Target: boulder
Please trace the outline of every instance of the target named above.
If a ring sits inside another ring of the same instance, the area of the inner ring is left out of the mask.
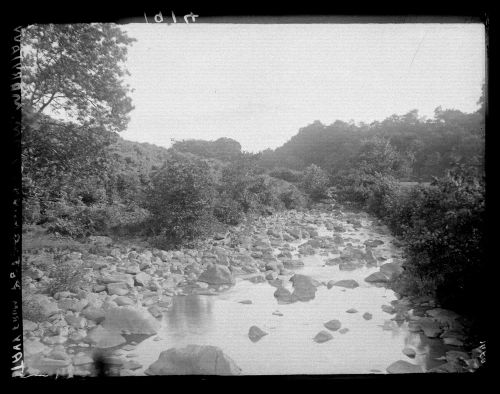
[[[341,327],[341,322],[338,320],[334,319],[324,323],[324,327],[331,331],[336,331],[340,329]]]
[[[268,335],[268,333],[260,329],[259,327],[255,326],[251,326],[249,330],[248,335],[250,339],[252,342],[256,342],[260,340],[263,336]]]
[[[105,328],[121,333],[133,334],[152,335],[158,332],[160,324],[151,314],[148,310],[142,307],[132,306],[125,306],[121,307],[109,308],[105,313],[105,318],[102,324]]]
[[[289,279],[293,284],[294,291],[292,294],[292,298],[301,301],[307,301],[311,300],[315,298],[315,294],[320,283],[308,276],[300,274],[295,274]]]
[[[274,296],[278,301],[280,303],[290,303],[294,301],[292,298],[292,293],[287,289],[283,287],[278,287],[276,291],[274,292]]]
[[[101,308],[96,307],[92,306],[88,306],[88,307],[84,309],[81,313],[82,316],[89,320],[99,323],[104,320],[105,315],[105,311]]]
[[[424,372],[421,366],[419,365],[412,364],[408,362],[403,360],[399,360],[391,364],[386,370],[389,374],[415,373],[422,373]]]
[[[198,281],[207,283],[213,285],[230,284],[234,284],[235,280],[230,271],[228,267],[222,265],[216,264],[212,264],[199,276]]]
[[[323,330],[324,331],[320,331],[313,339],[315,342],[319,343],[323,343],[332,339],[333,339],[333,335],[328,332]]]
[[[418,320],[418,324],[424,333],[428,338],[434,338],[439,336],[443,331],[439,322],[436,321],[429,318],[423,318]]]
[[[89,239],[89,241],[97,245],[106,246],[111,245],[113,242],[111,238],[106,236],[90,236]]]
[[[225,354],[219,347],[212,346],[189,345],[183,348],[171,348],[162,352],[156,362],[149,366],[145,372],[146,375],[241,375],[241,370],[232,359]]]
[[[296,260],[291,259],[287,260],[284,260],[283,262],[283,266],[286,268],[299,268],[304,266],[304,264],[302,260]]]
[[[69,310],[75,312],[79,312],[89,304],[89,301],[86,299],[63,298],[58,301],[58,307],[62,310]]]
[[[123,273],[116,272],[112,272],[110,273],[105,273],[99,278],[98,279],[99,282],[103,284],[118,283],[125,283],[131,287],[133,287],[134,283],[134,278],[132,275]]]
[[[402,351],[402,353],[406,355],[407,357],[411,358],[415,358],[416,354],[415,350],[411,348],[407,347],[405,347]]]
[[[37,339],[33,338],[29,338],[31,339],[24,340],[23,343],[23,348],[25,356],[28,357],[43,353],[47,353],[51,349],[50,348],[42,343]]]
[[[89,331],[85,341],[99,348],[110,348],[118,346],[126,342],[125,338],[118,333],[118,332],[114,330],[110,330],[100,325],[98,325]]]
[[[373,273],[364,279],[366,282],[371,283],[385,283],[389,281],[388,277],[384,274],[382,272],[378,271]]]

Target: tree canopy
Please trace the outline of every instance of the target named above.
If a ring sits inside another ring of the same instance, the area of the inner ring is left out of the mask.
[[[24,110],[37,114],[62,115],[79,125],[94,126],[103,126],[109,131],[123,131],[128,123],[128,114],[133,108],[131,100],[127,95],[131,89],[122,78],[129,73],[124,66],[128,47],[135,40],[130,38],[116,26],[111,24],[84,24],[52,25],[31,25],[24,29],[22,35],[22,58],[21,81]]]

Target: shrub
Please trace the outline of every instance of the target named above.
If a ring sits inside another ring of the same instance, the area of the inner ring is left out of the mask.
[[[82,268],[80,264],[74,260],[62,261],[59,259],[49,268],[48,277],[50,278],[50,282],[47,288],[49,294],[53,295],[58,292],[66,291],[77,292],[80,288],[88,283],[87,279],[82,274]]]
[[[205,161],[191,156],[175,153],[165,162],[164,166],[153,174],[152,178],[151,187],[148,193],[147,206],[151,214],[151,228],[154,234],[164,236],[174,247],[208,233],[213,216],[212,214],[215,191],[209,168]]]
[[[326,172],[319,167],[314,164],[312,164],[304,170],[301,181],[301,187],[313,200],[317,200],[328,197],[327,193],[329,186],[329,178]]]
[[[269,172],[269,176],[287,181],[288,182],[299,182],[302,178],[302,173],[298,171],[296,171],[286,168],[276,168]]]

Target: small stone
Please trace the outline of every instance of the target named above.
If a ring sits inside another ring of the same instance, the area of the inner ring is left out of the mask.
[[[354,308],[351,308],[347,310],[346,313],[357,313],[358,311],[358,310]]]
[[[371,320],[373,316],[371,313],[367,312],[366,312],[361,316],[366,320]]]
[[[255,326],[251,326],[249,330],[248,336],[252,342],[256,342],[260,340],[263,336],[268,335],[268,333],[260,329],[259,327]]]
[[[338,331],[338,332],[342,334],[344,334],[348,332],[350,330],[347,328],[343,328]]]
[[[334,319],[332,320],[331,320],[326,323],[324,323],[324,327],[331,331],[336,331],[340,329],[341,327],[341,322],[338,320]]]
[[[250,304],[254,303],[250,300],[243,300],[238,302],[241,304]]]
[[[333,335],[328,332],[323,330],[324,331],[320,331],[313,339],[315,342],[319,343],[323,343],[332,339],[333,339]]]
[[[396,311],[394,307],[389,305],[382,305],[381,307],[382,311],[386,312],[387,313],[392,314],[396,313]]]

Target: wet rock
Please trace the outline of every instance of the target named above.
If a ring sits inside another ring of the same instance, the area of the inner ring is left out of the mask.
[[[293,284],[294,291],[292,294],[292,298],[303,302],[311,300],[315,298],[315,294],[320,283],[308,276],[300,274],[296,274],[289,279]]]
[[[360,287],[359,286],[358,282],[352,279],[344,279],[346,280],[342,280],[334,282],[331,286],[335,286],[347,288],[352,289],[358,287]],[[329,281],[327,286],[331,285]]]
[[[338,332],[342,334],[344,334],[348,332],[350,330],[347,328],[341,328]]]
[[[281,303],[289,303],[293,302],[292,295],[292,293],[287,289],[283,287],[279,287],[274,293],[274,297]]]
[[[381,307],[382,311],[383,311],[389,314],[393,314],[397,312],[396,311],[394,307],[390,305],[382,305]]]
[[[148,310],[142,307],[130,306],[124,306],[122,307],[111,308],[105,312],[105,318],[102,324],[107,329],[122,333],[133,334],[153,335],[157,333],[161,324],[152,316]]]
[[[326,323],[324,323],[324,327],[331,331],[336,331],[340,329],[341,327],[341,322],[338,320],[334,319],[332,320],[331,320]]]
[[[415,365],[403,360],[399,360],[390,365],[386,370],[389,374],[415,373],[423,373],[422,367],[419,365]]]
[[[142,364],[134,360],[128,360],[122,364],[122,368],[126,369],[127,370],[134,370],[138,369],[142,367]]]
[[[445,357],[448,362],[457,362],[460,360],[464,361],[470,359],[470,357],[468,353],[461,351],[452,350],[447,352],[446,353]]]
[[[282,315],[284,314],[279,311],[275,311],[271,314],[277,316],[284,316]]]
[[[354,313],[358,313],[358,310],[354,308],[349,308],[351,309],[346,310],[346,313],[352,313],[350,314]]]
[[[371,283],[385,283],[389,281],[388,277],[381,272],[375,272],[373,273],[364,279],[366,282]]]
[[[367,312],[366,312],[361,316],[366,320],[370,320],[374,317],[373,316],[371,313]]]
[[[241,375],[241,370],[232,359],[225,354],[220,348],[213,346],[188,345],[187,347],[181,348],[172,348],[162,352],[157,361],[147,368],[145,372],[148,375]]]
[[[104,326],[98,325],[89,331],[88,335],[85,339],[86,342],[91,344],[99,348],[110,348],[118,346],[126,342],[125,338],[116,331],[107,329]]]
[[[66,322],[72,327],[78,329],[84,328],[86,325],[86,320],[85,318],[81,316],[71,315],[66,315],[65,318]]]
[[[411,348],[407,347],[405,347],[402,351],[402,353],[406,355],[407,357],[411,358],[415,358],[416,354],[415,350]]]
[[[441,334],[443,330],[438,322],[428,318],[423,318],[418,320],[418,324],[428,338],[433,338],[437,337]]]
[[[64,298],[58,301],[58,305],[59,309],[64,310],[69,310],[75,312],[79,312],[88,305],[89,301],[86,299],[82,299]]]
[[[198,281],[207,283],[213,285],[230,284],[234,284],[235,280],[230,271],[228,267],[222,265],[216,264],[212,264],[199,276]]]
[[[256,342],[260,340],[263,336],[268,335],[268,333],[260,329],[259,327],[255,326],[251,326],[249,330],[248,335],[249,338],[252,342]]]
[[[319,343],[323,343],[332,339],[333,339],[333,335],[328,332],[323,330],[324,331],[320,331],[313,339],[315,342]]]
[[[250,300],[243,300],[238,302],[241,304],[250,304],[254,303]]]
[[[451,329],[452,328],[457,325],[457,319],[461,316],[456,313],[450,310],[439,308],[435,308],[426,311],[426,314],[431,317],[436,321],[442,324],[448,325]]]
[[[460,347],[464,345],[463,341],[460,340],[456,338],[450,337],[445,337],[447,338],[443,338],[443,343],[447,345]]]
[[[128,297],[123,296],[119,296],[114,299],[115,303],[119,306],[134,305],[135,303],[133,300]]]

